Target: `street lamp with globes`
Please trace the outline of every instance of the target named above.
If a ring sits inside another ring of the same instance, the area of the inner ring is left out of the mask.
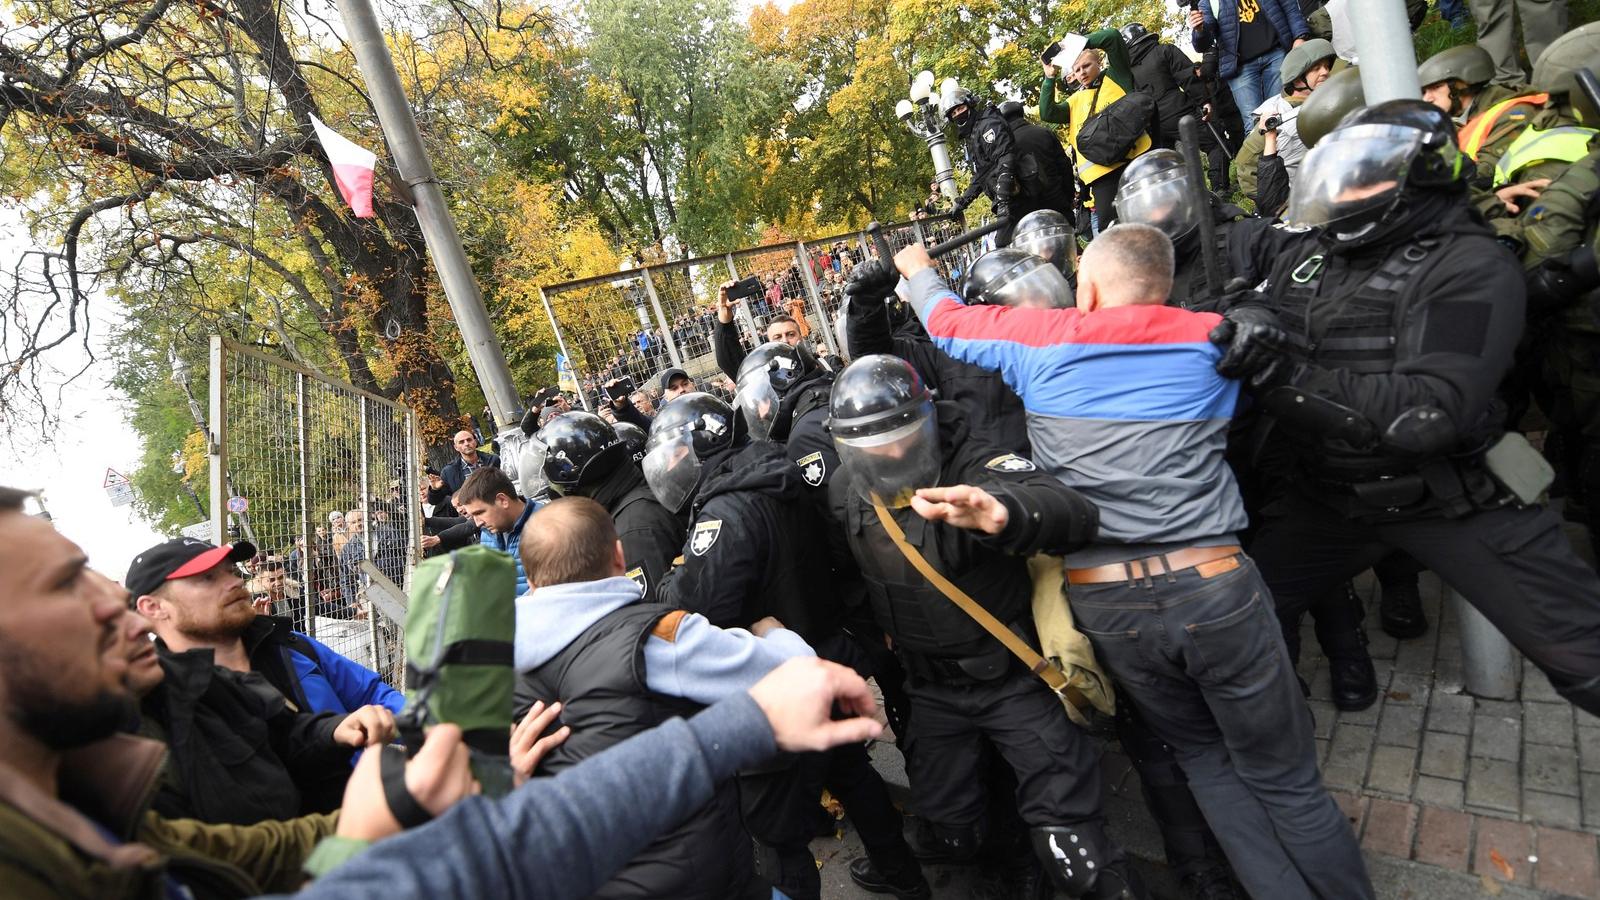
[[[945,198],[953,200],[960,194],[953,176],[953,168],[944,133],[944,123],[938,112],[934,99],[934,73],[924,69],[915,77],[910,88],[909,97],[899,100],[896,106],[896,115],[914,133],[926,142],[934,163],[936,179]]]

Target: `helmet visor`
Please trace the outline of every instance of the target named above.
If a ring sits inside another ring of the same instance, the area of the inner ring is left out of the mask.
[[[1029,231],[1014,238],[1011,246],[1042,258],[1064,274],[1076,271],[1077,261],[1077,244],[1075,232],[1070,225],[1047,225]]]
[[[985,288],[980,299],[985,303],[1011,307],[1066,308],[1076,304],[1073,288],[1062,273],[1052,265],[1039,264],[1022,271],[1013,270],[1009,277],[999,283]]]
[[[777,420],[782,398],[774,386],[766,368],[757,368],[745,373],[737,384],[735,404],[743,413],[750,436],[753,440],[773,441],[773,430]]]
[[[550,481],[550,474],[546,468],[548,462],[547,447],[537,436],[530,436],[521,449],[518,468],[522,481],[519,487],[524,497],[530,497]]]
[[[1159,229],[1173,239],[1183,237],[1197,226],[1200,216],[1186,172],[1182,169],[1173,169],[1155,173],[1148,177],[1120,187],[1115,202],[1119,216],[1123,221],[1148,225]]]
[[[895,508],[908,506],[916,489],[936,486],[939,480],[940,466],[937,428],[930,403],[925,414],[883,433],[845,438],[835,436],[841,463],[852,471],[852,487],[866,500]]]
[[[702,473],[702,465],[694,450],[691,430],[683,429],[667,433],[653,434],[647,446],[642,468],[647,483],[658,501],[669,510],[680,513],[684,510],[697,487]]]
[[[1293,187],[1285,217],[1290,224],[1317,227],[1337,227],[1344,222],[1355,222],[1377,215],[1393,203],[1404,184],[1411,163],[1421,148],[1423,135],[1420,130],[1404,126],[1381,124],[1365,124],[1341,128],[1329,134],[1305,155]]]

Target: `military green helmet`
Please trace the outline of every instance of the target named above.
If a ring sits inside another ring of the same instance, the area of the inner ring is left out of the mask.
[[[1458,80],[1470,86],[1484,85],[1491,81],[1495,73],[1495,64],[1490,54],[1476,43],[1448,48],[1433,55],[1418,66],[1419,84],[1424,87],[1450,80]]]
[[[1576,28],[1559,37],[1547,47],[1534,64],[1532,84],[1537,90],[1554,95],[1577,93],[1577,71],[1583,67],[1600,72],[1600,29],[1600,20]]]
[[[1297,120],[1297,133],[1301,141],[1308,147],[1314,146],[1319,140],[1334,129],[1347,114],[1366,105],[1358,67],[1352,66],[1330,76],[1317,87],[1300,107]]]
[[[1281,65],[1280,74],[1284,95],[1290,94],[1293,85],[1318,63],[1324,60],[1336,57],[1336,53],[1330,41],[1320,38],[1313,38],[1288,51]]]

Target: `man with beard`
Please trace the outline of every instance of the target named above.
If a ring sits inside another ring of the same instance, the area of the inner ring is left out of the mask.
[[[292,649],[298,641],[284,618],[258,617],[234,563],[254,556],[255,548],[245,542],[219,547],[186,537],[154,546],[133,559],[125,581],[140,614],[153,623],[166,682],[143,701],[145,731],[158,733],[171,747],[174,758],[154,806],[164,815],[243,824],[334,809],[343,790],[352,749],[389,742],[396,732],[392,713],[382,706],[364,706],[349,714],[315,713],[288,654],[298,652],[316,654],[315,648]]]

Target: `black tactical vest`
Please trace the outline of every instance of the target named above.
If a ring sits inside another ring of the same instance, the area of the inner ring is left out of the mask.
[[[1408,290],[1437,260],[1438,238],[1420,238],[1394,247],[1386,258],[1354,292],[1345,291],[1342,296],[1318,296],[1326,257],[1319,253],[1301,261],[1289,274],[1287,281],[1277,286],[1280,299],[1279,317],[1284,330],[1301,341],[1313,361],[1331,368],[1340,368],[1360,374],[1382,374],[1393,370],[1398,335],[1408,306],[1404,301]]]
[[[868,590],[869,599],[878,624],[891,636],[897,647],[930,657],[954,659],[1006,652],[1001,644],[917,571],[894,544],[870,505],[853,498],[848,515],[849,538]],[[930,523],[908,509],[889,510],[906,534],[907,542],[918,550],[930,564],[1006,624],[1031,616],[1032,583],[1025,560],[985,548],[963,532]]]

